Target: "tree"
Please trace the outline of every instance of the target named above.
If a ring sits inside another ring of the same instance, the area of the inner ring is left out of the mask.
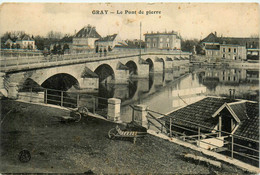
[[[50,31],[49,33],[48,31],[47,38],[52,39],[61,39],[63,36],[64,35],[60,32]]]
[[[57,52],[57,48],[56,43],[53,47],[52,51],[51,49],[52,54],[56,54]]]
[[[62,49],[60,44],[58,44],[56,48],[57,52],[56,53],[60,55],[61,53],[62,55]]]
[[[63,53],[67,52],[68,50],[69,52],[69,48],[70,49],[68,44],[64,44],[63,49]]]

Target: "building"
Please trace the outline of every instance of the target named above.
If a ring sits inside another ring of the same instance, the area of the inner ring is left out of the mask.
[[[109,35],[105,37],[103,37],[95,41],[95,46],[96,52],[100,52],[101,50],[101,52],[112,51],[115,46],[119,42],[119,38],[117,34],[112,34],[114,35]]]
[[[8,36],[8,38],[5,42],[5,44],[4,42],[6,48],[13,49],[27,49],[32,50],[36,49],[35,42],[35,40],[27,34],[20,34],[22,35],[14,36]]]
[[[181,48],[181,41],[180,36],[176,33],[178,32],[171,31],[173,32],[162,32],[152,33],[154,32],[144,34],[145,36],[146,48],[151,49],[149,48],[155,49],[159,49],[176,50],[180,50]]]
[[[246,48],[245,46],[229,44],[221,44],[220,47],[220,56],[225,59],[238,60],[246,60],[247,53]]]
[[[212,150],[213,149],[221,151],[226,150],[232,150],[231,145],[233,142],[235,158],[247,162],[244,157],[255,158],[256,162],[250,162],[254,165],[258,166],[259,158],[259,103],[251,101],[231,98],[207,97],[189,105],[183,107],[161,118],[167,126],[171,120],[172,122],[171,129],[172,133],[188,142],[193,143],[203,148]],[[232,140],[233,135],[234,143]]]
[[[101,38],[101,37],[96,30],[97,29],[93,26],[89,25],[84,27],[78,32],[77,32],[73,38],[72,47],[73,52],[76,53],[83,53],[88,51],[96,49],[95,48],[95,41]]]
[[[245,60],[247,59],[247,55],[251,54],[254,55],[259,56],[259,38],[245,38],[225,37],[218,37],[216,31],[215,34],[211,33],[205,38],[201,41],[201,43],[205,52],[205,55],[210,58],[220,58],[230,60]]]

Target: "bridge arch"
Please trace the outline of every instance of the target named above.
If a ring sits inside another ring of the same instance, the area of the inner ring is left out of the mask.
[[[159,61],[163,63],[163,72],[165,69],[165,60],[162,58],[158,58],[158,62]]]
[[[99,82],[102,83],[109,83],[115,79],[115,73],[113,69],[110,65],[106,64],[102,64],[98,66],[94,71],[98,76],[99,78]]]
[[[79,83],[77,79],[73,76],[67,73],[59,73],[54,75],[53,75],[45,80],[41,85],[42,87],[46,88],[59,90],[66,91],[74,86],[75,88],[79,88]]]
[[[154,63],[152,59],[151,58],[147,58],[146,61],[149,65],[149,73],[154,71]]]
[[[132,75],[137,75],[138,73],[138,69],[137,64],[133,61],[132,60],[128,61],[125,65],[128,67],[129,71],[129,75],[131,76]]]

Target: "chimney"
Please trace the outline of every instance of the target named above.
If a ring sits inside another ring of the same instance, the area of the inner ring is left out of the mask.
[[[217,36],[217,32],[215,30],[215,36]]]

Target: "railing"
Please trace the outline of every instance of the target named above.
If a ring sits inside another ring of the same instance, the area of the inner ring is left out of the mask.
[[[2,71],[11,71],[24,69],[33,68],[44,67],[61,65],[70,64],[99,61],[106,60],[123,58],[125,57],[140,56],[140,52],[137,51],[139,50],[130,50],[128,51],[120,52],[116,52],[98,53],[94,53],[90,52],[90,53],[74,54],[54,55],[43,56],[38,56],[16,57],[2,57],[0,60],[0,66]],[[162,51],[149,51],[151,52],[146,52],[142,54],[164,54],[162,53],[169,54],[177,55],[181,53],[171,51],[173,52],[167,51],[168,52]]]
[[[181,119],[176,118],[172,118],[171,116],[147,109],[148,115],[147,114],[148,124],[148,128],[154,127],[155,130],[170,137],[174,137],[176,138],[195,145],[201,148],[206,149],[210,148],[210,150],[214,151],[229,157],[232,159],[237,159],[244,162],[258,167],[259,163],[259,141],[234,134],[228,132],[222,131],[197,124],[193,122]],[[185,123],[189,125],[187,126],[179,123]],[[164,116],[163,120],[158,118]]]
[[[105,117],[107,116],[108,99],[104,98],[82,93],[70,92],[69,92],[58,90],[39,87],[23,86],[19,86],[18,100],[19,99],[25,101],[38,103],[42,103],[55,105],[63,107],[72,108],[77,108],[83,106],[87,107],[89,111],[93,113],[94,114],[98,114]]]

